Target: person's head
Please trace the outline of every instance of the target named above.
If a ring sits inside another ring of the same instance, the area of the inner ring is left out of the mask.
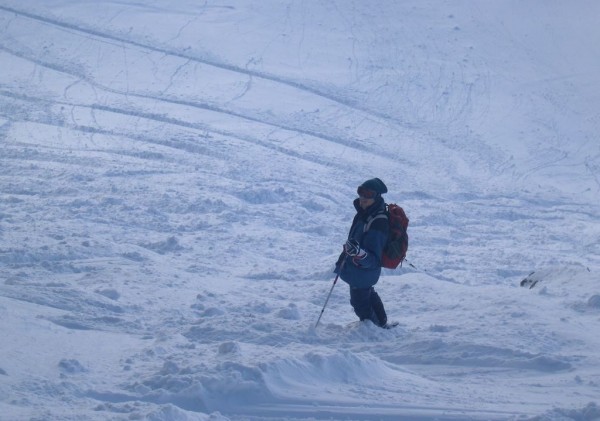
[[[366,181],[359,186],[357,190],[357,193],[359,197],[359,204],[362,209],[366,209],[374,203],[382,194],[387,193],[387,188],[383,181],[378,178],[374,178]]]

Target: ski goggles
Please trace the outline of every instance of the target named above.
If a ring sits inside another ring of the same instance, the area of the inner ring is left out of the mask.
[[[357,190],[357,193],[360,198],[369,199],[373,199],[377,197],[378,193],[374,191],[361,186],[359,186]]]

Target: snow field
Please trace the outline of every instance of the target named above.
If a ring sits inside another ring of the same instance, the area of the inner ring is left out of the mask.
[[[599,418],[600,366],[598,358],[600,194],[598,83],[597,2],[583,0],[568,4],[392,2],[179,2],[166,6],[163,2],[5,1],[0,5],[0,420],[191,420],[210,421],[419,420],[594,420]],[[357,184],[377,175],[391,188],[386,200],[402,204],[411,219],[408,261],[401,270],[385,272],[377,288],[397,329],[386,331],[357,321],[350,308],[347,286],[339,281],[317,330],[314,325],[333,281],[332,269],[348,230]],[[524,277],[538,281],[533,288],[518,286]]]

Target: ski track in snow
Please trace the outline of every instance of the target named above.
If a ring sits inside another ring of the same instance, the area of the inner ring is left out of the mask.
[[[516,84],[495,57],[484,55],[475,41],[516,30],[515,24],[483,30],[487,9],[445,5],[443,18],[422,5],[316,4],[274,6],[269,17],[238,1],[230,6],[179,4],[180,9],[123,2],[90,3],[97,15],[74,2],[4,2],[0,7],[0,315],[0,419],[15,420],[327,420],[591,420],[599,418],[600,368],[596,330],[599,322],[600,149],[593,140],[600,120],[557,98],[566,86],[581,89],[557,66],[547,83]],[[387,199],[402,204],[411,219],[409,261],[398,271],[385,271],[378,288],[391,317],[401,323],[390,332],[354,320],[344,282],[336,286],[318,329],[312,329],[333,279],[331,272],[350,223],[356,184],[378,175],[391,187]],[[203,50],[204,25],[215,25],[215,33],[226,33],[222,23],[236,22],[245,39],[223,37],[221,47]],[[520,34],[513,33],[502,55],[530,81],[533,66],[513,44]],[[522,111],[512,130],[496,126],[499,102],[507,119]],[[535,288],[520,288],[517,283],[534,270]],[[394,16],[410,16],[417,23],[396,26]],[[152,26],[154,13],[162,14],[165,25]],[[252,52],[236,46],[236,42],[254,45]],[[337,61],[349,50],[344,70]],[[274,30],[260,25],[270,17]],[[182,45],[199,41],[198,49]]]

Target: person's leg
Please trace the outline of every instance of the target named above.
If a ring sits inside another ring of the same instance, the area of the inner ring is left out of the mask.
[[[379,321],[379,326],[385,326],[387,322],[387,315],[383,303],[378,294],[372,287],[372,290],[370,296],[371,301],[371,305]]]
[[[371,296],[374,291],[373,288],[356,288],[350,287],[350,301],[355,313],[361,321],[366,320],[370,320],[380,327],[381,323],[372,307]]]

